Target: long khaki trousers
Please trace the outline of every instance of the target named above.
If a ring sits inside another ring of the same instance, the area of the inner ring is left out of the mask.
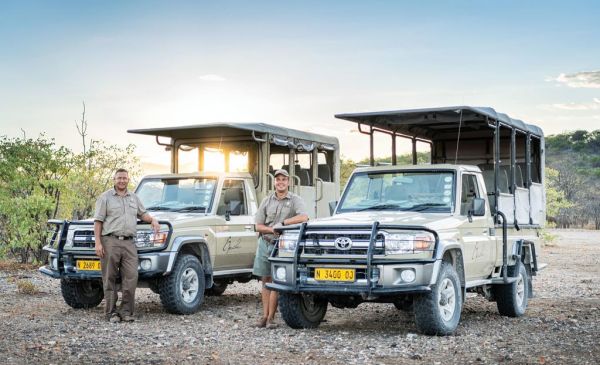
[[[102,242],[105,253],[104,258],[101,259],[102,278],[105,303],[105,313],[107,316],[118,312],[121,316],[134,315],[135,291],[137,286],[138,276],[138,259],[137,250],[133,240],[120,240],[111,236],[102,236]],[[116,278],[120,273],[121,281],[122,300],[120,309],[117,311],[116,305],[118,294],[116,284]]]

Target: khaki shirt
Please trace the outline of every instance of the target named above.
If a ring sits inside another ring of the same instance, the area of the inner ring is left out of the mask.
[[[278,199],[275,192],[265,198],[261,203],[255,216],[255,224],[262,224],[271,227],[277,224],[281,224],[286,219],[302,214],[307,214],[304,202],[298,195],[288,192],[286,196],[281,199]],[[262,234],[263,239],[270,243],[275,236],[271,234]]]
[[[146,212],[142,203],[135,193],[127,191],[124,197],[117,194],[116,190],[113,188],[100,195],[96,202],[94,220],[103,222],[102,229],[102,236],[110,234],[128,236],[135,236],[137,231],[137,218],[141,218]]]

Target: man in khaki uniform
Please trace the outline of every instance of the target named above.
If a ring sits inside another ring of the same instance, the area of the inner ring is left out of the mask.
[[[260,233],[253,271],[254,275],[261,277],[262,285],[262,289],[261,293],[263,308],[263,315],[256,325],[259,327],[273,328],[277,326],[273,321],[277,308],[278,292],[270,290],[266,288],[265,284],[272,281],[271,266],[268,258],[274,248],[274,241],[277,235],[273,229],[282,226],[306,222],[308,217],[304,203],[299,196],[288,191],[289,185],[289,175],[286,170],[280,169],[274,173],[275,181],[275,192],[264,199],[259,207],[255,217],[256,231]]]
[[[105,304],[105,315],[110,322],[126,321],[130,322],[134,320],[135,291],[137,286],[138,274],[138,259],[137,250],[134,240],[137,229],[137,218],[151,224],[154,231],[158,232],[160,228],[159,223],[147,213],[141,201],[133,192],[129,192],[127,188],[129,180],[127,169],[118,169],[114,176],[114,188],[102,193],[96,202],[96,206],[94,218],[95,250],[101,261],[102,276]],[[116,304],[117,299],[116,278],[120,273],[121,280],[122,301],[120,311],[117,311]]]

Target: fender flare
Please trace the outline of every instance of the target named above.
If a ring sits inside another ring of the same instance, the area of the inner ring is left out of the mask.
[[[205,275],[212,281],[212,265],[206,240],[202,237],[198,236],[189,236],[185,237],[177,237],[174,241],[171,248],[171,253],[169,257],[169,261],[164,275],[170,274],[180,253],[185,251],[189,251],[200,259],[202,264]]]

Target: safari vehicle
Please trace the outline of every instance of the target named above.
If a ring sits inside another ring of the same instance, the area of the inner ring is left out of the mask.
[[[374,134],[379,133],[391,137],[392,157],[391,165],[359,168],[353,172],[339,202],[333,205],[334,215],[292,227],[282,227],[277,250],[270,259],[274,275],[270,288],[280,292],[280,310],[286,323],[293,328],[317,327],[324,317],[329,303],[336,308],[354,308],[366,301],[392,303],[400,310],[413,311],[418,332],[430,335],[449,335],[457,329],[466,292],[478,293],[495,302],[501,315],[516,317],[523,315],[532,294],[532,278],[541,267],[536,260],[537,232],[545,220],[544,169],[544,138],[541,129],[486,108],[457,107],[336,115],[336,117],[357,123],[360,132],[370,135],[370,162],[374,165]],[[412,141],[413,165],[397,166],[396,140],[400,136]],[[430,164],[417,165],[417,144],[430,150]]]
[[[262,124],[209,124],[185,127],[132,130],[128,132],[155,136],[157,142],[171,152],[171,173],[143,177],[135,191],[146,208],[161,224],[160,233],[154,234],[147,223],[139,222],[136,240],[139,258],[139,287],[147,286],[160,295],[161,302],[168,312],[183,314],[193,313],[199,309],[205,294],[219,295],[225,291],[228,284],[234,281],[245,282],[250,281],[258,234],[254,231],[254,214],[261,199],[273,190],[273,171],[280,168],[288,170],[292,179],[290,189],[304,197],[310,217],[321,217],[330,215],[327,201],[339,199],[339,153],[338,142],[335,138]],[[49,254],[48,264],[40,268],[41,273],[61,280],[62,295],[67,304],[75,308],[87,308],[97,306],[103,299],[100,264],[94,250],[93,219],[82,221],[51,221],[51,243],[44,248]]]

